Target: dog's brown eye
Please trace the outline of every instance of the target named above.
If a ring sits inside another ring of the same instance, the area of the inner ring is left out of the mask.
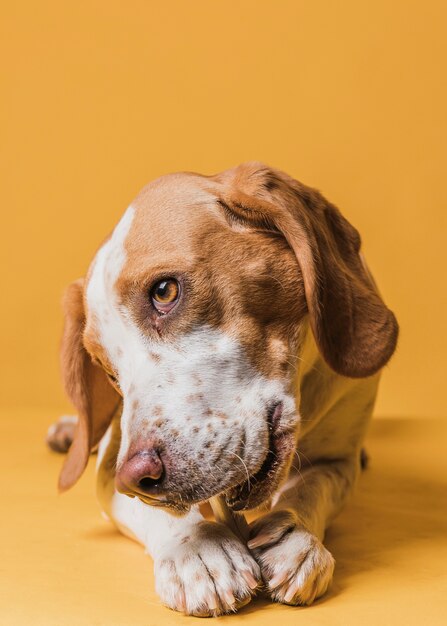
[[[163,314],[168,313],[176,303],[179,296],[180,290],[178,282],[174,279],[168,278],[170,279],[165,279],[158,282],[153,286],[150,293],[152,302],[157,311]]]

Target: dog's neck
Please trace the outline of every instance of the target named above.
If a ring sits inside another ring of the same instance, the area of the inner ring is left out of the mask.
[[[339,375],[330,368],[324,360],[319,351],[311,328],[308,320],[303,320],[301,346],[297,357],[298,361],[294,386],[295,390],[296,404],[301,418],[300,437],[310,430],[329,409],[346,391],[348,387],[356,384],[357,380]]]

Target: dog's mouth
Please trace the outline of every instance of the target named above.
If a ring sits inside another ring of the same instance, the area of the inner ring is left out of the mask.
[[[226,502],[233,511],[241,511],[254,508],[269,498],[277,488],[284,475],[284,471],[287,467],[293,450],[295,446],[295,430],[290,428],[285,429],[281,419],[283,410],[283,402],[278,402],[273,405],[268,412],[269,446],[263,462],[259,470],[242,483],[233,487],[225,493]]]

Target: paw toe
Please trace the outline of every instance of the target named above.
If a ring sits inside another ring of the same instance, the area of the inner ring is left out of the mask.
[[[285,517],[280,519],[274,518],[268,521],[281,522],[274,525],[264,526],[253,542],[257,544],[253,552],[261,567],[263,577],[270,595],[274,601],[294,605],[308,605],[327,591],[332,579],[334,567],[334,559],[318,538],[299,525],[291,526],[292,520]]]

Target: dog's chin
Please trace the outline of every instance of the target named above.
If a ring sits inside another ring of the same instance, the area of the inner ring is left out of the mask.
[[[159,497],[161,496],[155,498],[147,496],[142,495],[138,495],[139,500],[145,504],[158,508],[162,508],[168,511],[173,515],[178,516],[182,516],[189,512],[192,506],[196,502],[181,500],[182,499]]]

